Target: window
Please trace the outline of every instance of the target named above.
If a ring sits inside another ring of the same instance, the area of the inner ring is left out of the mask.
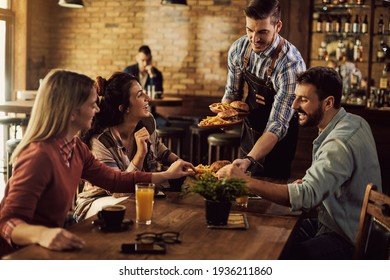
[[[13,32],[12,34],[14,18],[13,13],[9,10],[0,8],[0,101],[8,100],[11,96],[12,66],[12,58]],[[7,6],[8,0],[0,0],[0,7]]]

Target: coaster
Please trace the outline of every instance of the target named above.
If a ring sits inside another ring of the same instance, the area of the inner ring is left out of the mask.
[[[226,225],[217,226],[213,225],[209,225],[206,227],[213,229],[247,229],[250,227],[249,226],[246,215],[245,213],[230,213],[228,219],[228,221]]]

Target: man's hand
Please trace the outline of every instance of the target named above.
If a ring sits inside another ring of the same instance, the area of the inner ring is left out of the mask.
[[[248,159],[236,159],[233,161],[233,165],[234,165],[239,168],[242,172],[244,172],[248,169],[251,164],[251,161]]]
[[[265,100],[264,96],[263,96],[259,94],[254,95],[256,96],[256,103],[258,103],[262,105],[265,105],[266,104],[264,100]]]

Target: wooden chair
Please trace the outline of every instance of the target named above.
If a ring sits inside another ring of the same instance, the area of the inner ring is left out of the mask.
[[[367,186],[363,203],[360,219],[355,252],[354,259],[390,259],[390,254],[390,197],[375,190],[378,188],[373,184],[369,183]]]

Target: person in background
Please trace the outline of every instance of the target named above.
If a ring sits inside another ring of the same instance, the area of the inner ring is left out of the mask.
[[[222,169],[218,172],[218,177],[238,177],[247,180],[250,191],[276,203],[290,207],[294,210],[309,211],[316,208],[319,217],[304,220],[295,237],[291,251],[287,258],[304,259],[351,259],[353,255],[357,234],[360,216],[365,191],[367,183],[375,183],[381,191],[381,179],[380,168],[374,139],[370,128],[367,122],[359,116],[348,113],[340,105],[342,90],[342,81],[340,76],[334,69],[326,67],[314,67],[300,74],[297,79],[296,96],[292,106],[299,114],[299,122],[301,126],[317,126],[319,133],[318,137],[314,140],[312,154],[313,162],[302,179],[289,184],[277,184],[248,177],[234,164]]]
[[[97,92],[100,99],[99,106],[100,110],[95,116],[91,129],[83,133],[82,139],[89,147],[96,158],[115,170],[128,171],[141,171],[155,172],[162,169],[162,166],[168,166],[178,159],[177,155],[171,152],[159,139],[156,132],[156,124],[153,115],[149,113],[148,108],[149,97],[143,89],[135,76],[122,72],[114,73],[108,80],[97,76]],[[92,186],[89,182],[85,182],[83,191],[78,196],[74,215],[77,221],[87,218],[97,213],[104,204],[115,204],[127,198],[129,194],[123,193],[111,193],[96,186]]]
[[[136,58],[137,63],[129,66],[124,69],[123,72],[131,74],[137,77],[142,87],[147,91],[149,86],[154,86],[154,90],[157,92],[163,92],[163,76],[161,72],[157,68],[153,66],[152,54],[150,48],[146,45],[142,45],[139,49]]]
[[[98,98],[94,81],[85,75],[63,70],[53,70],[44,79],[39,89],[32,111],[30,121],[24,136],[12,155],[11,161],[14,165],[13,174],[7,183],[4,197],[0,205],[0,254],[28,244],[38,244],[43,247],[54,250],[78,249],[84,247],[85,241],[63,228],[64,221],[73,202],[74,197],[80,178],[85,179],[111,192],[134,192],[136,182],[147,182],[160,183],[166,180],[182,177],[193,173],[187,169],[195,170],[192,165],[180,160],[176,161],[167,171],[154,173],[146,172],[121,172],[108,167],[93,156],[87,146],[76,136],[80,130],[90,129],[94,114],[100,111],[97,102]]]
[[[251,0],[244,11],[246,18],[246,34],[234,42],[228,51],[228,76],[222,103],[229,103],[235,100],[242,100],[244,96],[244,83],[247,82],[248,90],[245,102],[249,105],[250,113],[244,120],[242,131],[240,152],[242,159],[237,159],[233,162],[244,171],[249,169],[253,175],[264,176],[273,178],[286,179],[290,177],[290,169],[295,153],[298,131],[298,120],[291,107],[294,97],[294,91],[296,80],[296,74],[305,70],[306,66],[298,49],[279,35],[282,25],[280,18],[281,10],[279,0]]]

